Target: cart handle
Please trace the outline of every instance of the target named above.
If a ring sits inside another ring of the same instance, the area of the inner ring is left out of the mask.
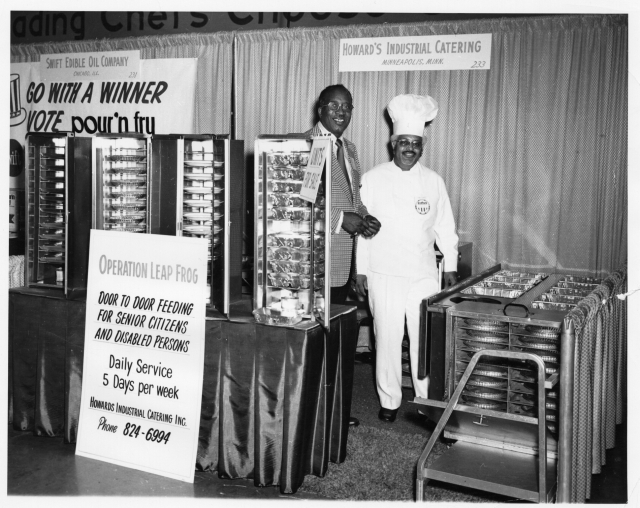
[[[526,313],[524,317],[529,317],[529,309],[526,305],[518,303],[515,303],[511,302],[513,303],[508,303],[503,309],[503,315],[508,316],[507,312],[507,308],[511,306],[524,308],[525,312]]]

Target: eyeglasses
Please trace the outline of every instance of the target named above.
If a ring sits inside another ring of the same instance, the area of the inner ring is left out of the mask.
[[[329,103],[323,105],[322,107],[327,107],[331,110],[333,111],[337,111],[341,109],[345,112],[349,112],[353,110],[354,106],[350,103],[341,103],[341,104],[334,101],[330,101]]]
[[[419,149],[422,148],[422,140],[412,141],[405,139],[400,139],[396,141],[400,147],[405,148],[409,146],[410,146],[415,149]]]

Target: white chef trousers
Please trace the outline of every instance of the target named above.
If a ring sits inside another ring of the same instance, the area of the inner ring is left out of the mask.
[[[381,406],[388,409],[397,409],[402,403],[402,342],[404,334],[405,315],[408,329],[411,372],[414,389],[417,397],[428,398],[428,376],[421,380],[417,379],[420,318],[420,307],[422,300],[438,291],[438,281],[431,278],[417,278],[386,275],[369,271],[367,275],[369,304],[374,320],[374,329],[376,345],[376,384]]]

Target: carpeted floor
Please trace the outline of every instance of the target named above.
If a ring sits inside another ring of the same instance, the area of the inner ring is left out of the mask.
[[[64,444],[62,437],[55,438],[35,437],[33,433],[16,431],[9,426],[7,454],[7,493],[14,496],[145,496],[178,496],[182,498],[256,499],[317,500],[321,499],[386,501],[393,500],[413,501],[415,489],[415,465],[434,427],[418,416],[415,407],[407,402],[414,397],[409,389],[405,391],[405,398],[396,422],[390,424],[377,420],[378,406],[371,364],[360,362],[355,365],[353,414],[360,418],[361,425],[349,432],[347,459],[341,464],[330,463],[325,478],[308,475],[299,491],[292,495],[282,495],[277,487],[256,487],[251,479],[226,480],[218,478],[217,472],[195,472],[195,482],[191,484],[78,456],[73,445]],[[627,503],[626,429],[625,425],[617,430],[615,448],[607,451],[607,464],[601,473],[592,477],[591,503]],[[425,489],[425,499],[431,501],[510,502],[514,500],[431,481]],[[444,444],[438,443],[433,458],[444,450]],[[25,499],[24,504],[30,506],[42,501],[34,500],[31,504]]]
[[[357,500],[380,501],[413,501],[415,489],[415,466],[420,454],[428,440],[428,434],[410,434],[361,425],[350,432],[348,444],[348,458],[341,464],[330,464],[327,475],[323,478],[308,475],[299,492],[321,495],[334,499],[353,501]],[[503,501],[504,497],[487,495],[467,489],[460,489],[432,481],[425,488],[425,501],[472,502]],[[445,450],[444,443],[437,443],[429,463]]]
[[[412,501],[415,497],[416,464],[431,434],[434,424],[419,416],[415,405],[408,402],[414,398],[411,389],[403,389],[403,402],[395,422],[391,424],[378,419],[379,404],[375,387],[374,368],[370,356],[357,355],[358,359],[355,364],[352,412],[360,421],[360,426],[350,429],[347,447],[347,459],[341,464],[330,463],[328,471],[324,479],[308,475],[299,491],[342,500],[394,501]],[[505,502],[508,498],[431,481],[425,488],[425,501],[472,502]],[[429,462],[445,451],[445,445],[441,442],[436,445]]]

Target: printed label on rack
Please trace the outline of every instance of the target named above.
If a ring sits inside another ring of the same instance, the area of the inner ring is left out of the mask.
[[[308,162],[305,171],[301,189],[299,194],[300,198],[315,204],[318,191],[321,181],[322,173],[327,156],[330,149],[330,143],[329,139],[314,139],[312,145]]]
[[[84,352],[84,370],[76,454],[193,483],[198,441],[204,359],[205,294],[207,265],[207,242],[203,239],[154,235],[132,235],[128,233],[91,230]]]

